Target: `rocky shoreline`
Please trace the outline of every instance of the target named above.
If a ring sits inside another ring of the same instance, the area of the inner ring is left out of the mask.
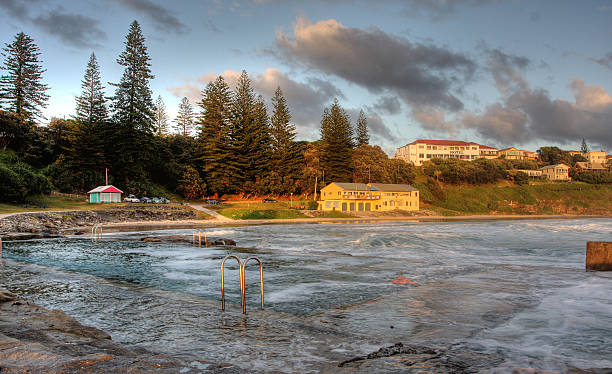
[[[110,335],[100,329],[83,325],[60,310],[49,310],[21,299],[7,291],[0,289],[0,372],[17,373],[109,373],[203,373],[223,373],[234,374],[246,372],[230,364],[217,364],[201,360],[186,362],[179,359],[154,353],[139,347],[132,348],[113,342]]]
[[[192,209],[176,206],[156,206],[140,208],[124,207],[100,210],[87,210],[52,212],[18,213],[0,219],[0,234],[6,239],[34,239],[60,236],[64,230],[73,230],[75,234],[88,232],[89,228],[97,224],[104,224],[120,222],[135,222],[180,221],[196,219],[196,214]]]

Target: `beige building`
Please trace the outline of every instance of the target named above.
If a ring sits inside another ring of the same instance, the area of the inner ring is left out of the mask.
[[[570,167],[564,164],[558,164],[556,165],[552,165],[546,166],[541,168],[543,176],[549,180],[556,181],[565,181],[570,180],[569,173],[569,169]]]
[[[530,177],[537,178],[542,177],[542,173],[543,174],[542,170],[537,170],[517,169],[516,172],[522,172],[526,174]]]
[[[498,149],[491,147],[483,145],[479,145],[479,150],[480,158],[481,158],[491,159],[498,158]]]
[[[575,167],[575,169],[579,172],[603,171],[609,170],[608,169],[604,163],[592,162],[576,162]]]
[[[511,148],[502,149],[498,151],[498,157],[507,159],[512,160],[536,160],[537,158],[536,153],[524,150],[517,149],[513,147],[509,147]]]
[[[318,210],[329,211],[343,211],[347,212],[360,211],[388,211],[397,209],[404,210],[419,210],[419,190],[407,184],[385,184],[373,183],[369,184],[357,183],[340,183],[334,182],[321,189],[320,201],[318,201]]]
[[[598,163],[602,164],[606,163],[606,152],[589,152],[585,154],[587,155],[582,155],[591,163]]]
[[[471,142],[443,140],[427,140],[419,139],[402,147],[398,148],[394,157],[412,163],[416,166],[420,166],[425,162],[433,158],[440,158],[444,159],[453,158],[469,161],[480,158],[479,144]]]

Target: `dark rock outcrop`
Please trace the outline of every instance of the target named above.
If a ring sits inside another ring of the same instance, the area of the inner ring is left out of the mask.
[[[101,210],[67,211],[54,213],[48,212],[16,214],[0,219],[0,233],[28,233],[34,235],[29,238],[48,238],[58,234],[63,230],[81,227],[90,227],[97,224],[120,222],[165,221],[170,221],[196,219],[196,213],[192,210],[181,207],[167,206],[147,207],[143,208],[123,207]]]
[[[217,364],[201,360],[185,362],[178,359],[150,352],[142,348],[129,348],[114,342],[107,333],[96,328],[83,325],[60,310],[49,310],[19,299],[9,292],[0,289],[0,372],[49,374],[54,373],[174,373],[241,373],[245,371],[228,364]]]

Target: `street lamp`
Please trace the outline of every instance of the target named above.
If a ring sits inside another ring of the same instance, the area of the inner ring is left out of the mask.
[[[292,208],[292,197],[293,193],[291,191],[290,196],[290,208]]]

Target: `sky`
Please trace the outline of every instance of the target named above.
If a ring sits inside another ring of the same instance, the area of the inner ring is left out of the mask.
[[[322,111],[336,98],[355,124],[360,109],[366,113],[372,144],[379,145],[392,157],[396,148],[418,139],[442,139],[472,141],[500,148],[513,146],[532,150],[551,145],[577,151],[584,137],[591,150],[612,152],[612,0],[573,1],[553,0],[294,0],[177,0],[170,2],[155,0],[0,0],[0,44],[11,43],[18,32],[29,34],[40,48],[50,98],[45,117],[71,117],[90,53],[96,53],[107,95],[114,93],[108,82],[118,82],[123,71],[116,61],[122,51],[130,23],[137,19],[144,33],[155,78],[150,82],[154,100],[161,96],[172,119],[183,96],[196,106],[207,83],[222,74],[231,85],[243,69],[250,75],[255,89],[268,103],[277,86],[282,87],[298,132],[297,140],[318,140]]]

